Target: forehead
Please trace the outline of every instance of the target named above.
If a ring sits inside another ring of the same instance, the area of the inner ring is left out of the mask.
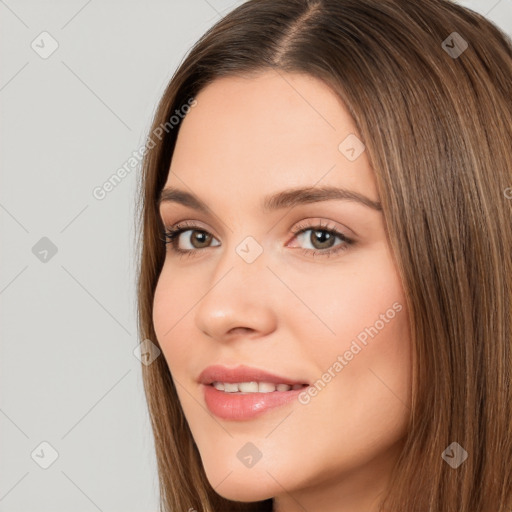
[[[350,161],[339,149],[340,144],[347,136],[358,132],[354,122],[343,103],[325,83],[309,75],[284,73],[271,70],[252,78],[224,77],[216,80],[203,89],[196,97],[197,105],[189,111],[181,125],[166,186],[183,186],[183,182],[194,188],[195,193],[218,194],[221,201],[222,187],[229,184],[225,191],[225,200],[236,190],[247,195],[272,193],[275,189],[293,186],[314,185],[320,181],[322,185],[344,186],[377,198],[373,175],[364,151],[355,161]]]

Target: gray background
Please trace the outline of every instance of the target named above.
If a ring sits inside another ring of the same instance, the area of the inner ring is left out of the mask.
[[[0,0],[1,67],[0,72],[1,177],[0,200],[1,257],[0,272],[1,330],[0,463],[0,512],[115,511],[156,511],[158,507],[157,478],[152,435],[143,394],[140,363],[133,353],[139,342],[136,331],[134,201],[140,166],[136,167],[101,201],[91,193],[122,167],[145,140],[158,99],[185,54],[205,30],[242,1],[223,0],[143,1],[88,0],[32,1]],[[485,15],[512,36],[512,0],[459,1]],[[54,44],[45,31],[59,44],[57,50],[47,58],[40,57]],[[59,455],[46,470],[40,466],[52,462],[52,449],[40,443],[48,442]]]

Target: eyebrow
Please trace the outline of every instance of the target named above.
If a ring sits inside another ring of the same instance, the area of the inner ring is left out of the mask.
[[[278,210],[316,202],[331,200],[345,200],[359,203],[367,207],[378,211],[382,211],[382,206],[380,202],[371,200],[371,199],[359,193],[342,188],[327,186],[322,187],[309,187],[289,189],[284,190],[264,198],[262,205],[262,210],[266,213]],[[157,204],[158,209],[162,203],[171,202],[178,203],[204,213],[208,213],[210,209],[206,204],[193,194],[183,190],[171,187],[162,189]]]

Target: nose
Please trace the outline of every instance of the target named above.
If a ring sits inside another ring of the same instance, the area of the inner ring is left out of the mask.
[[[209,282],[205,286],[204,294],[195,310],[195,322],[198,329],[208,336],[218,341],[230,341],[238,336],[243,335],[256,338],[270,334],[276,329],[277,321],[275,304],[276,294],[272,292],[272,286],[276,288],[276,279],[266,266],[263,253],[255,262],[247,263],[234,252],[222,259],[216,267]]]

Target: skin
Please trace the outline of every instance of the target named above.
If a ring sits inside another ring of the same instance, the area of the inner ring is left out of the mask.
[[[265,213],[261,210],[262,197],[292,187],[330,185],[350,189],[378,202],[376,183],[365,152],[352,162],[337,148],[349,134],[358,132],[344,105],[326,84],[308,75],[278,73],[272,70],[251,78],[223,77],[204,88],[181,126],[166,185],[193,192],[212,210],[206,214],[174,202],[161,203],[160,213],[167,228],[180,221],[192,221],[212,236],[209,246],[192,229],[181,234],[178,247],[198,251],[190,257],[180,257],[167,246],[166,259],[155,291],[153,317],[157,337],[177,388],[179,399],[200,454],[209,482],[221,496],[238,501],[254,501],[274,497],[274,510],[279,512],[314,511],[375,512],[406,434],[411,395],[411,348],[405,297],[386,236],[383,213],[353,201],[333,199]],[[396,302],[403,308],[351,359],[307,405],[294,401],[248,421],[227,421],[214,416],[207,410],[198,376],[210,364],[245,364],[314,384],[365,329],[373,325]],[[314,242],[320,220],[356,241],[332,256],[311,255],[344,243],[337,237],[333,243]],[[249,235],[261,245],[263,253],[250,265],[234,250]],[[236,454],[248,441],[257,446],[263,456],[252,468],[243,466]],[[310,229],[301,235],[292,234],[297,224]]]

